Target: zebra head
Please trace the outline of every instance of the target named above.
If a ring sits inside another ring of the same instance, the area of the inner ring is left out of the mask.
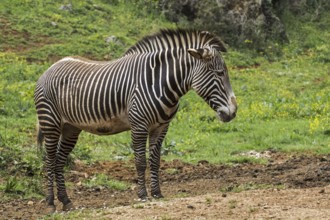
[[[237,109],[236,97],[235,96],[230,83],[228,72],[228,70],[222,57],[219,51],[225,51],[224,46],[223,48],[219,48],[203,47],[205,48],[193,49],[188,49],[189,54],[196,59],[196,64],[193,70],[192,88],[208,103],[211,108],[217,112],[217,115],[221,121],[228,122],[235,118]]]

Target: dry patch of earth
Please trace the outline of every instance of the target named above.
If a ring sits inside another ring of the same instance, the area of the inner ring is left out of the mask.
[[[188,164],[178,160],[170,162],[162,161],[161,171],[162,189],[166,198],[162,200],[154,200],[144,203],[136,201],[136,175],[133,161],[106,161],[88,165],[77,163],[73,170],[67,173],[66,177],[70,184],[69,194],[77,209],[73,211],[88,219],[92,218],[97,219],[261,219],[330,219],[330,155],[291,155],[280,153],[272,152],[267,154],[268,164],[240,164],[232,166],[210,164],[206,161],[201,161],[196,165]],[[19,199],[7,201],[0,201],[0,219],[36,219],[43,218],[44,203],[36,199],[25,200]],[[102,173],[110,176],[114,179],[130,183],[133,187],[124,191],[120,191],[102,187],[87,188],[80,183],[98,173]],[[57,209],[61,213],[61,205],[57,204]],[[64,220],[69,215],[62,212]]]
[[[330,219],[330,186],[323,188],[318,187],[305,189],[289,189],[281,190],[275,189],[245,191],[238,193],[227,193],[226,195],[219,193],[207,194],[194,197],[172,199],[168,201],[162,201],[130,206],[124,206],[106,209],[100,213],[96,212],[89,213],[88,216],[98,219],[191,219]]]

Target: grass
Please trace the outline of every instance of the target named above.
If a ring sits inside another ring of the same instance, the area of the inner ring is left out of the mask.
[[[112,189],[123,191],[129,188],[129,185],[126,183],[120,181],[112,180],[106,175],[104,174],[95,174],[94,176],[82,182],[82,185],[89,188],[98,187],[106,187]]]
[[[5,0],[0,4],[1,20],[3,23],[5,35],[0,38],[2,44],[0,49],[14,51],[23,56],[27,56],[29,60],[36,62],[52,62],[60,57],[72,55],[78,55],[91,58],[104,60],[121,56],[127,47],[134,43],[143,36],[159,29],[158,27],[173,27],[174,25],[167,22],[155,12],[149,13],[153,8],[138,1],[129,0],[123,1],[84,1],[72,0],[68,1],[34,0],[15,1]],[[118,42],[106,42],[107,37],[115,36]],[[29,8],[32,10],[27,13],[25,8]]]
[[[268,161],[240,156],[240,152],[252,150],[262,151],[270,149],[286,152],[330,154],[330,96],[329,67],[330,47],[327,42],[330,36],[329,29],[324,28],[330,19],[328,14],[316,22],[293,19],[291,14],[285,14],[287,29],[291,43],[283,46],[275,45],[282,55],[269,58],[269,54],[259,54],[255,52],[230,50],[224,55],[230,72],[232,86],[237,97],[239,108],[236,119],[228,124],[223,124],[218,122],[213,111],[193,92],[188,93],[181,101],[180,109],[172,123],[163,145],[163,159],[169,160],[180,159],[194,164],[201,160],[207,160],[212,163],[242,163],[247,162],[264,163]],[[43,193],[36,190],[41,183],[42,175],[42,162],[36,153],[36,116],[33,101],[33,92],[36,80],[52,63],[63,56],[78,55],[99,60],[107,60],[121,56],[125,50],[143,36],[164,27],[175,27],[156,12],[149,13],[154,9],[135,1],[112,0],[110,5],[101,0],[87,1],[2,0],[0,4],[0,161],[0,193],[4,192],[9,197],[15,195],[24,198],[34,197]],[[103,160],[130,159],[134,156],[130,145],[130,132],[125,132],[118,135],[103,137],[82,133],[72,156],[88,163]],[[95,179],[85,182],[86,186],[103,185],[123,189],[127,186],[120,186],[103,176],[96,175]],[[67,6],[71,2],[72,10],[61,10],[62,5]],[[106,43],[108,36],[115,36],[116,41]],[[9,178],[10,174],[21,178]],[[32,183],[33,179],[37,179],[37,183]]]

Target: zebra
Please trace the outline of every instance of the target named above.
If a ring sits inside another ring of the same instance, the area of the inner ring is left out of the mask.
[[[63,171],[67,158],[77,142],[79,134],[84,131],[99,135],[110,135],[125,131],[131,130],[131,138],[137,175],[137,194],[140,200],[144,201],[148,199],[148,195],[145,182],[145,174],[147,166],[146,146],[149,142],[149,156],[151,197],[162,198],[159,180],[161,146],[167,132],[170,122],[177,112],[180,98],[190,90],[194,90],[214,110],[221,121],[228,122],[236,116],[237,107],[236,98],[230,84],[228,70],[220,52],[227,52],[224,44],[217,36],[205,31],[178,29],[162,29],[157,33],[144,37],[133,46],[120,58],[110,61],[94,61],[79,57],[66,57],[53,64],[37,81],[34,96],[38,120],[38,144],[45,144],[45,164],[48,190],[46,197],[47,209],[49,213],[56,210],[54,199],[54,177],[56,183],[58,200],[63,204],[63,210],[69,210],[74,208],[73,204],[67,195]]]

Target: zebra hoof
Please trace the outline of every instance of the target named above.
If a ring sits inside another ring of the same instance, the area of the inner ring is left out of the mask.
[[[44,213],[47,215],[53,214],[56,210],[56,206],[54,205],[47,205],[46,209],[45,209]]]
[[[63,205],[63,211],[69,211],[75,209],[75,208],[72,202],[69,203],[65,205]]]
[[[153,194],[153,196],[152,194],[153,198],[158,199],[164,198],[165,197],[161,194]]]
[[[139,198],[138,201],[141,202],[147,202],[149,200],[148,197],[142,197],[144,198]]]

